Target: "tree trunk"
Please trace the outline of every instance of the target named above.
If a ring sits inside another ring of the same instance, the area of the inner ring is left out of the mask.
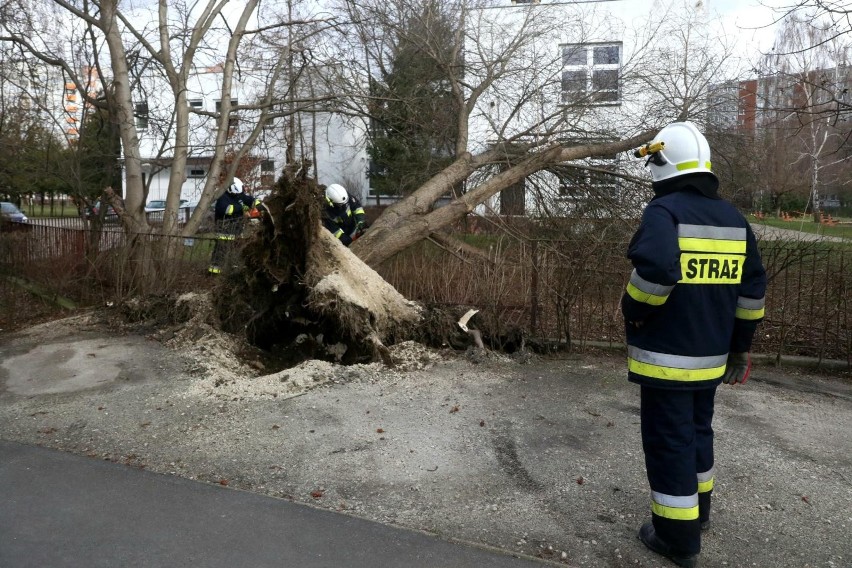
[[[370,266],[377,267],[383,262],[404,249],[426,238],[432,233],[442,229],[463,218],[480,204],[529,175],[565,161],[577,160],[589,157],[610,155],[635,148],[651,139],[656,131],[647,131],[629,139],[608,143],[567,147],[555,144],[531,153],[525,154],[509,168],[455,199],[448,205],[432,210],[436,201],[482,166],[492,163],[502,156],[505,163],[507,153],[494,149],[476,156],[466,153],[408,197],[387,208],[363,236],[350,247],[354,253]]]

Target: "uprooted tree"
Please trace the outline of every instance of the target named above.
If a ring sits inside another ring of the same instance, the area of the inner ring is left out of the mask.
[[[217,313],[226,331],[244,334],[251,343],[272,352],[281,360],[296,360],[308,357],[326,358],[348,362],[371,360],[391,361],[387,345],[410,339],[438,345],[445,344],[459,345],[465,342],[451,312],[426,308],[406,299],[380,276],[360,260],[319,224],[319,190],[315,181],[305,176],[306,168],[296,173],[289,171],[278,180],[272,194],[264,201],[260,223],[251,227],[238,270],[226,271],[214,299]]]

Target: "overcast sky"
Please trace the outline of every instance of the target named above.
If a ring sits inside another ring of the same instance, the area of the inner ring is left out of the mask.
[[[755,49],[766,52],[772,47],[776,26],[772,25],[784,14],[780,9],[791,4],[793,0],[710,0],[709,5],[711,11],[721,14],[722,24],[727,33],[738,36],[739,41]]]

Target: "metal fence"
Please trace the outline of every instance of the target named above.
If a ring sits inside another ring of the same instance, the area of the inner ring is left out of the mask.
[[[205,277],[214,239],[201,237],[189,239],[180,237],[151,234],[129,235],[117,227],[104,228],[98,231],[45,223],[17,227],[6,225],[0,226],[0,278],[6,282],[4,290],[8,293],[10,281],[14,283],[26,282],[56,297],[64,297],[79,305],[91,305],[106,302],[116,302],[135,295],[170,293],[210,286]]]
[[[477,260],[463,257],[426,242],[407,250],[382,266],[379,272],[406,297],[429,304],[473,306],[509,327],[516,326],[534,336],[563,341],[580,348],[590,342],[622,343],[623,327],[619,304],[631,267],[625,256],[627,239],[601,240],[591,230],[587,236],[539,239],[475,236],[488,258]],[[206,274],[214,239],[200,237],[192,239],[150,234],[129,236],[119,230],[95,231],[41,224],[14,231],[0,229],[0,294],[15,278],[34,283],[83,305],[124,299],[139,294],[171,293],[208,288],[216,281]],[[755,352],[844,360],[852,367],[852,244],[799,241],[764,241],[759,243],[769,278],[766,317],[755,339]],[[1,310],[15,302],[0,302]]]
[[[380,271],[405,296],[428,303],[467,305],[495,314],[506,325],[518,325],[535,336],[565,341],[580,347],[590,342],[623,343],[623,322],[620,310],[620,300],[632,268],[625,256],[627,240],[609,241],[582,238],[553,240],[507,240],[494,242],[489,262],[475,262],[427,245],[398,256]],[[805,241],[760,241],[760,248],[769,279],[766,316],[755,338],[754,352],[783,356],[793,355],[846,361],[852,367],[852,244]]]

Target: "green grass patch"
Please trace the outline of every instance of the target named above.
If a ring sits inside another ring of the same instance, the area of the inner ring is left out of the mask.
[[[36,218],[76,217],[80,216],[78,209],[72,205],[54,204],[52,208],[49,203],[43,206],[40,204],[22,206],[21,209],[27,217]]]

